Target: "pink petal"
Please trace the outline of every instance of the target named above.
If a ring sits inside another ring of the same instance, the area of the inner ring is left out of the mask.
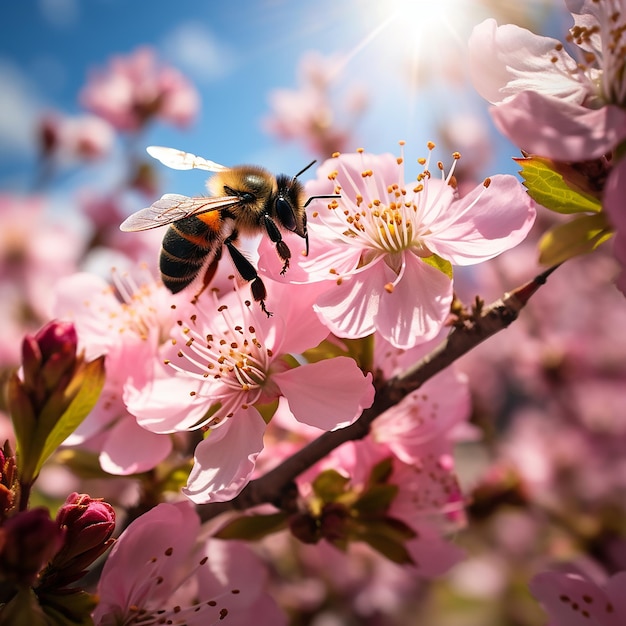
[[[139,389],[131,384],[126,384],[124,400],[128,411],[137,418],[137,422],[141,427],[156,433],[168,433],[192,429],[200,422],[210,407],[210,402],[206,397],[198,395],[190,395],[198,389],[199,382],[190,377],[173,375],[166,366],[157,366],[162,367],[162,371],[151,381]]]
[[[196,540],[200,525],[198,517],[192,506],[184,501],[175,505],[161,503],[132,522],[116,542],[109,556],[105,562],[98,589],[99,602],[94,614],[94,622],[98,625],[106,614],[123,615],[136,601],[143,602],[144,598],[134,596],[143,592],[142,584],[146,578],[160,573],[163,577],[161,592],[165,598],[171,592],[174,582],[173,577],[188,556]],[[163,555],[171,546],[176,546],[169,557],[156,559],[153,557]]]
[[[194,465],[189,476],[187,485],[183,490],[186,496],[197,504],[232,500],[247,484],[254,469],[256,458],[263,448],[263,437],[266,425],[259,413],[254,407],[237,411],[225,424],[213,430],[196,448],[194,456]]]
[[[558,572],[544,572],[535,576],[530,583],[531,592],[541,602],[551,619],[554,626],[588,626],[592,624],[600,626],[623,626],[626,617],[624,613],[619,614],[605,592],[594,583],[574,574],[565,574]],[[617,597],[623,597],[623,589]]]
[[[473,85],[483,98],[494,104],[500,104],[509,100],[514,96],[524,91],[534,91],[553,95],[562,102],[582,103],[586,95],[586,89],[563,70],[563,63],[552,63],[556,46],[561,44],[558,40],[534,34],[526,29],[510,24],[498,26],[495,20],[488,19],[475,27],[468,41],[469,67]],[[576,63],[570,59],[572,66]]]
[[[448,314],[452,298],[452,282],[448,276],[439,270],[425,263],[418,257],[410,253],[404,253],[405,264],[404,271],[400,280],[396,282],[391,293],[382,290],[374,320],[377,331],[394,346],[401,348],[409,348],[419,343],[430,340],[439,333]]]
[[[169,435],[157,434],[153,433],[139,426],[134,417],[127,415],[119,420],[112,428],[107,431],[107,437],[103,445],[99,459],[102,469],[110,474],[121,475],[127,475],[139,473],[153,468],[168,456],[172,448],[172,443]]]
[[[351,338],[361,338],[373,333],[376,328],[374,319],[378,311],[379,302],[385,291],[384,286],[388,283],[392,283],[396,277],[395,273],[386,265],[381,257],[359,273],[342,280],[340,284],[333,284],[317,301],[314,308],[321,316],[327,327],[337,336]]]
[[[579,161],[597,158],[609,152],[626,137],[626,112],[614,106],[607,106],[593,110],[550,96],[529,91],[521,93],[507,103],[491,109],[491,115],[498,129],[516,145],[527,152],[563,161]]]
[[[509,175],[496,175],[491,178],[490,185],[486,188],[481,184],[468,194],[450,205],[443,220],[433,225],[433,234],[425,238],[428,246],[432,251],[456,265],[469,265],[487,260],[519,244],[526,236],[534,222],[536,214],[533,201],[516,178]]]
[[[363,409],[370,406],[374,395],[371,374],[364,376],[353,359],[345,357],[337,357],[331,359],[298,367],[272,376],[272,380],[276,383],[287,400],[291,411],[298,421],[325,430],[332,430],[349,424],[360,415]]]
[[[407,542],[406,546],[415,564],[416,569],[420,575],[429,578],[433,578],[441,576],[457,563],[466,557],[466,552],[462,549],[449,541],[444,540],[438,531],[428,525],[416,523],[412,525],[418,534],[415,538]]]

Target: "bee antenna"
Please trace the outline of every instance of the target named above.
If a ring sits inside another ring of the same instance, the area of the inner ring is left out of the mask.
[[[304,207],[309,206],[310,202],[316,199],[326,199],[341,198],[341,195],[337,194],[330,194],[328,195],[317,195],[309,197],[307,201],[305,202]]]
[[[313,160],[306,166],[302,169],[296,174],[295,174],[293,178],[296,179],[302,174],[310,168],[316,163],[316,160]]]

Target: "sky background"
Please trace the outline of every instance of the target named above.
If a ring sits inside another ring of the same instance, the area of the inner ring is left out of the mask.
[[[353,128],[357,144],[373,152],[397,151],[397,140],[407,140],[407,157],[423,156],[426,141],[438,139],[440,129],[462,115],[475,115],[491,128],[486,105],[471,89],[464,65],[464,47],[472,26],[495,12],[476,0],[228,0],[151,0],[24,0],[1,3],[0,21],[0,188],[28,192],[36,162],[34,128],[43,110],[58,110],[70,115],[82,111],[77,97],[91,70],[106,67],[113,55],[126,55],[144,44],[155,48],[160,59],[177,67],[195,84],[201,96],[201,109],[196,122],[186,131],[161,123],[152,124],[139,142],[179,147],[227,165],[259,162],[273,171],[296,172],[312,158],[302,146],[277,140],[263,129],[263,119],[270,114],[269,95],[275,89],[297,87],[298,64],[304,53],[315,50],[338,58],[334,89],[339,109],[344,94],[357,85],[368,95],[368,108]],[[517,151],[494,135],[494,149],[484,174],[516,171],[517,167],[510,159]],[[554,4],[529,1],[523,5],[534,17],[549,20],[542,32],[553,27],[562,36],[565,26]],[[190,195],[197,193],[199,172],[168,173],[169,190]],[[56,181],[61,189],[81,182],[72,176]],[[493,3],[511,9],[514,18],[519,1]],[[115,176],[114,164],[102,177]],[[436,156],[449,162],[447,150]]]

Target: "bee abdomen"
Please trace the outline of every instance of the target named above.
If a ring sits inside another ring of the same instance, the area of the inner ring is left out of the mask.
[[[196,217],[192,216],[179,221],[171,225],[164,236],[160,257],[160,270],[163,283],[172,293],[178,293],[188,286],[195,279],[210,253],[215,250],[215,245],[218,239],[217,233]]]

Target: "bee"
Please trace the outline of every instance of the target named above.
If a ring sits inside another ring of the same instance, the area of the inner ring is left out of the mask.
[[[260,166],[243,165],[230,168],[189,153],[166,147],[150,146],[146,152],[167,166],[177,170],[200,169],[215,173],[206,183],[211,196],[192,197],[176,194],[165,194],[150,206],[131,215],[119,226],[121,230],[127,232],[140,231],[170,225],[164,237],[160,254],[160,272],[163,283],[173,293],[177,293],[189,286],[200,273],[202,268],[206,267],[202,289],[194,296],[194,302],[212,280],[225,247],[241,277],[250,283],[252,296],[268,316],[273,315],[264,305],[267,294],[265,286],[253,264],[235,245],[240,235],[248,236],[263,233],[268,235],[283,263],[281,274],[285,273],[289,266],[291,251],[282,237],[281,230],[294,232],[305,240],[305,256],[310,252],[305,208],[313,199],[338,196],[313,196],[304,201],[304,188],[298,177],[310,168],[316,161],[311,162],[294,176],[281,175],[275,176]]]

